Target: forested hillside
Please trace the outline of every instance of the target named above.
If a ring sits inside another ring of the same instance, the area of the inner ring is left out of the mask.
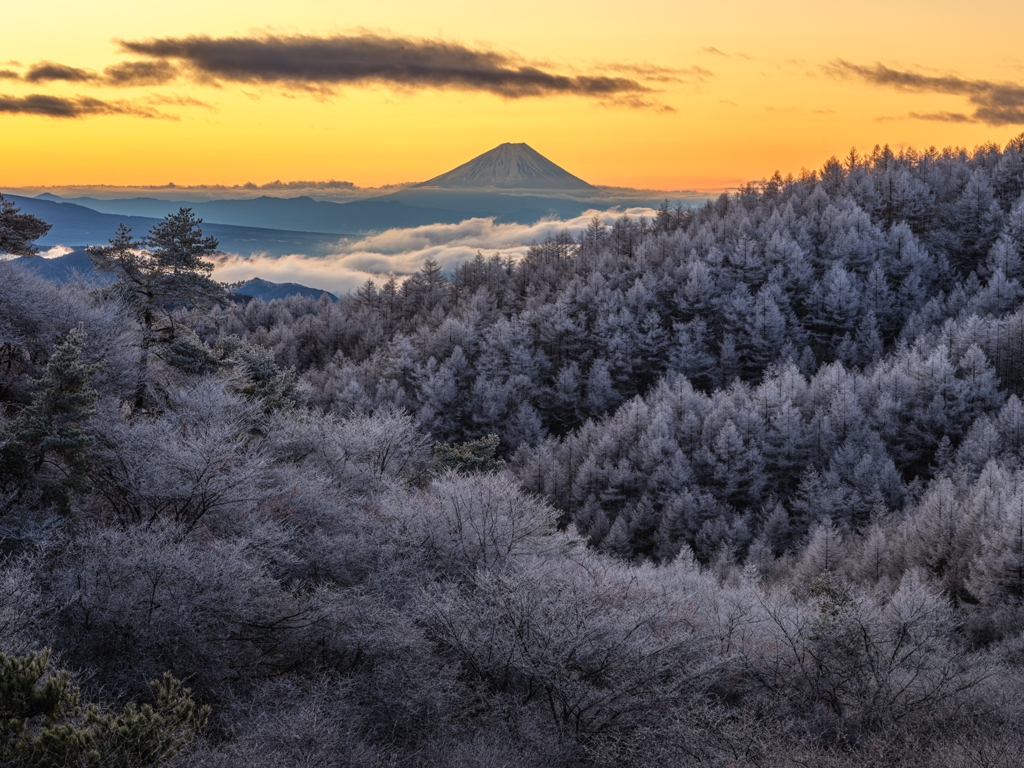
[[[39,709],[26,730],[0,725],[0,755],[11,764],[66,764],[524,766],[794,765],[1017,766],[1024,760],[1024,464],[1024,134],[1004,147],[846,156],[798,178],[777,176],[695,210],[663,208],[652,221],[623,218],[537,244],[521,262],[484,253],[446,275],[432,261],[410,279],[368,283],[351,297],[227,303],[211,289],[170,302],[131,288],[123,272],[113,289],[49,284],[0,261],[0,524],[6,558],[0,567],[0,644],[7,677],[22,675],[28,652],[52,648],[48,663],[111,717],[127,718],[141,736],[71,713],[62,718],[85,733],[92,752],[38,746]],[[160,717],[139,724],[133,704],[149,701]],[[129,257],[114,244],[95,258]]]
[[[777,554],[790,550],[823,518],[856,530],[916,499],[935,474],[968,467],[975,476],[989,460],[1017,451],[1024,367],[1024,288],[1024,137],[1005,149],[894,154],[887,149],[828,163],[821,173],[768,181],[695,211],[662,210],[653,222],[623,218],[607,229],[597,219],[577,244],[567,235],[538,245],[519,263],[481,255],[445,277],[433,263],[405,283],[368,284],[342,304],[301,301],[249,305],[184,318],[209,345],[231,334],[273,351],[277,364],[303,375],[312,405],[341,414],[370,413],[383,406],[404,408],[437,440],[462,441],[497,433],[529,490],[542,493],[595,544],[621,555],[671,559],[685,543],[707,562],[725,544],[741,557],[759,533]]]

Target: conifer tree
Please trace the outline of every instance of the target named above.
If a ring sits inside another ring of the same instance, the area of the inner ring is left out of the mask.
[[[971,571],[966,586],[971,593],[984,602],[993,604],[1002,601],[1019,601],[1024,595],[1024,497],[1017,494],[1000,507],[997,523],[982,535],[982,553],[971,563]]]
[[[437,441],[433,450],[438,463],[438,472],[453,470],[461,474],[486,473],[495,473],[505,466],[505,462],[495,456],[500,441],[497,435],[491,434],[479,439],[453,445]]]
[[[41,378],[34,382],[37,393],[31,406],[26,407],[0,436],[0,481],[19,496],[31,486],[36,486],[41,504],[53,504],[67,512],[71,492],[85,493],[89,488],[87,476],[86,453],[90,440],[84,429],[84,424],[93,413],[98,394],[92,387],[90,379],[102,366],[98,364],[88,365],[81,361],[80,356],[85,337],[84,331],[80,328],[70,332],[65,339],[54,351]]]
[[[158,765],[175,756],[206,724],[209,708],[196,706],[189,692],[167,672],[162,681],[154,681],[155,705],[129,703],[119,715],[102,714],[94,704],[81,708],[79,688],[70,686],[68,671],[48,672],[50,650],[45,648],[41,654],[31,653],[25,657],[9,657],[0,652],[0,764],[22,766],[26,768],[60,768],[67,766],[118,768],[138,768]]]
[[[275,363],[273,353],[263,347],[253,346],[242,346],[227,363],[235,362],[237,371],[242,375],[242,382],[231,388],[250,399],[259,400],[267,412],[304,405],[305,397],[298,389],[294,370],[290,369],[282,371]]]
[[[144,400],[149,351],[155,342],[173,343],[175,336],[175,324],[171,313],[178,306],[209,306],[226,302],[226,286],[211,279],[213,263],[204,259],[217,251],[219,241],[213,236],[204,237],[200,225],[203,221],[195,217],[190,208],[181,208],[178,213],[169,215],[151,228],[148,236],[141,241],[134,238],[129,227],[121,224],[108,246],[92,246],[87,250],[96,271],[115,276],[115,289],[137,308],[143,332],[135,403],[140,406]]]
[[[20,208],[0,194],[0,254],[9,254],[25,256],[30,256],[38,253],[38,248],[31,243],[46,234],[52,226],[33,215],[25,213],[19,213]]]

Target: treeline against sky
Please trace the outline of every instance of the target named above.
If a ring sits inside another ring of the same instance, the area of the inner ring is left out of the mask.
[[[402,283],[386,279],[339,300],[248,301],[210,310],[179,308],[142,357],[138,313],[115,290],[46,284],[9,262],[0,262],[0,516],[6,559],[0,562],[0,652],[20,657],[48,646],[87,698],[112,711],[150,696],[148,683],[170,670],[211,713],[205,729],[148,761],[211,766],[310,766],[1020,765],[1024,667],[1024,170],[1024,135],[1003,148],[854,155],[797,178],[773,178],[695,210],[663,208],[653,220],[596,221],[578,239],[564,233],[537,245],[521,261],[482,254],[446,275],[432,262]]]

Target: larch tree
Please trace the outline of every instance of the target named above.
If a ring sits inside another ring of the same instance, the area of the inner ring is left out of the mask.
[[[1017,493],[999,505],[998,515],[994,525],[987,525],[981,537],[982,547],[979,555],[974,558],[966,584],[968,591],[984,603],[992,604],[1019,601],[1024,594],[1024,497]]]

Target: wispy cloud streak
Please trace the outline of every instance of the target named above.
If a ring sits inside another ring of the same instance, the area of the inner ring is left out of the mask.
[[[678,68],[666,67],[649,64],[635,64],[609,63],[601,65],[602,70],[632,75],[648,82],[672,82],[676,83],[697,82],[702,82],[714,76],[713,71],[697,66]]]
[[[841,78],[856,78],[876,86],[892,88],[903,92],[944,94],[964,96],[975,109],[971,116],[960,113],[944,112],[924,114],[910,113],[911,118],[952,122],[973,122],[996,126],[1024,124],[1024,86],[1013,83],[966,79],[955,75],[935,76],[893,69],[879,63],[869,66],[855,64],[839,59],[827,65],[824,69],[831,75]]]
[[[80,118],[99,115],[130,115],[151,118],[174,119],[149,107],[122,100],[108,101],[83,96],[73,97],[64,97],[41,94],[33,94],[26,96],[14,96],[0,94],[0,113],[44,116],[55,118]]]
[[[962,113],[956,113],[945,111],[940,112],[926,113],[909,112],[908,116],[913,119],[937,122],[960,123],[971,123],[976,121],[972,117]]]
[[[161,85],[174,81],[179,75],[177,68],[167,61],[127,61],[106,67],[102,73],[58,63],[46,61],[33,64],[20,79],[30,83],[68,82],[81,83],[111,87],[131,87]],[[17,73],[11,72],[14,78],[18,78]]]

